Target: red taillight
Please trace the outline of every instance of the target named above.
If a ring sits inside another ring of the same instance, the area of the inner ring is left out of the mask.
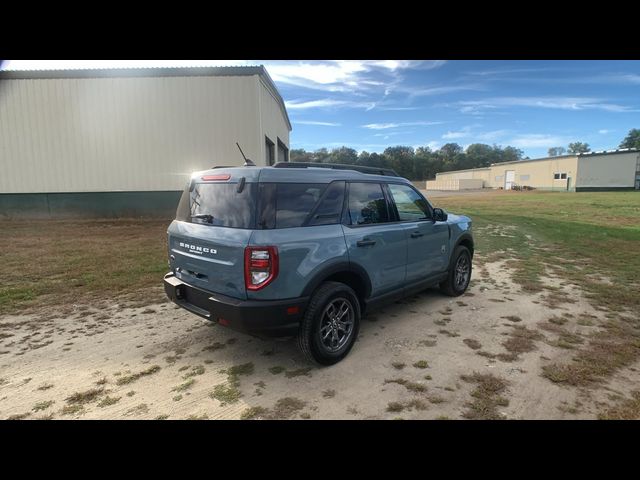
[[[220,174],[216,175],[206,175],[200,178],[204,181],[225,181],[230,179],[230,175],[228,174]]]
[[[261,247],[252,247],[245,247],[245,285],[247,290],[258,290],[265,287],[277,276],[279,262],[278,257],[277,248],[272,246]]]

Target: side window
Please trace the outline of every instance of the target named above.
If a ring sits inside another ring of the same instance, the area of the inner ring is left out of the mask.
[[[414,189],[406,185],[388,184],[388,186],[396,206],[400,221],[414,221],[423,220],[431,218],[430,212],[426,202]]]
[[[281,183],[277,185],[276,202],[276,228],[300,227],[318,202],[327,185],[325,184],[295,184]]]
[[[327,225],[339,223],[342,212],[345,186],[345,181],[338,181],[330,184],[327,188],[316,210],[312,213],[311,217],[308,221],[307,225],[311,226],[322,225]]]
[[[349,214],[352,225],[357,225],[383,223],[389,221],[389,214],[386,200],[380,184],[376,183],[355,183],[350,183],[349,192]]]

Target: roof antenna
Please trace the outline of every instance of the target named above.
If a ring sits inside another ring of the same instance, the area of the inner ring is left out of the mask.
[[[246,157],[243,152],[238,142],[236,142],[236,144],[238,147],[245,161],[244,166],[255,166],[255,163]]]

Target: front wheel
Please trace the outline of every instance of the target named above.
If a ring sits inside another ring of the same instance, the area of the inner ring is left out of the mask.
[[[472,267],[471,255],[468,249],[464,246],[460,245],[455,249],[450,269],[446,280],[440,284],[441,291],[450,296],[460,296],[465,292],[470,282]]]
[[[360,313],[360,304],[354,291],[347,285],[337,282],[324,282],[314,293],[307,308],[299,330],[297,341],[300,349],[308,359],[321,365],[332,365],[346,357],[355,342],[359,331]]]

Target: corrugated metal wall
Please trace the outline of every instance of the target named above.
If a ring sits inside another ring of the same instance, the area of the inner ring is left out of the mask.
[[[0,85],[0,193],[135,191],[165,191],[182,189],[191,172],[217,165],[239,165],[242,160],[235,144],[238,140],[246,155],[259,164],[264,164],[264,136],[260,126],[262,120],[263,130],[287,130],[286,141],[288,145],[288,131],[284,117],[260,116],[263,88],[258,76],[216,77],[187,76],[181,77],[82,78],[1,80]]]
[[[264,84],[260,80],[259,84],[260,98],[260,116],[263,135],[268,137],[274,145],[275,161],[279,161],[278,154],[278,139],[289,148],[289,129],[285,122],[281,121],[282,116],[282,112],[278,103]],[[261,163],[266,163],[266,152],[265,141],[263,138],[262,145],[262,150]]]

